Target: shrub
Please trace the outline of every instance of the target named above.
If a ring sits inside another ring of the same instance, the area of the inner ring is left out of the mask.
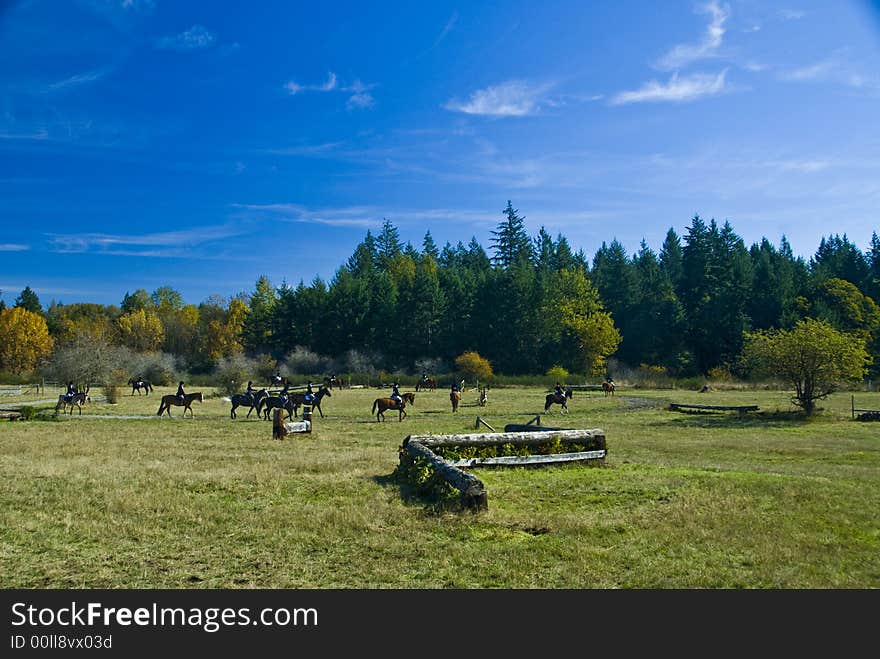
[[[456,368],[467,378],[479,380],[487,380],[492,378],[494,374],[490,362],[475,351],[468,351],[458,356],[455,360]]]
[[[568,378],[569,374],[568,370],[559,365],[555,365],[546,371],[546,375],[555,381],[564,382]]]
[[[26,405],[20,408],[20,420],[28,421],[32,420],[36,418],[36,408],[32,406]]]

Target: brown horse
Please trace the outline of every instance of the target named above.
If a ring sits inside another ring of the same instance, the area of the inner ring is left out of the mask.
[[[333,375],[335,376],[325,377],[323,381],[325,387],[331,389],[335,387],[339,389],[343,388],[345,385],[345,381],[343,378]]]
[[[405,392],[401,394],[401,398],[405,401],[410,405],[414,406],[415,398],[415,393],[411,392]]]
[[[554,393],[548,394],[545,399],[545,406],[544,411],[548,412],[553,403],[561,405],[561,413],[568,413],[567,400],[572,398],[572,388],[567,386],[564,396],[559,396]]]
[[[415,387],[416,391],[417,392],[423,389],[432,391],[436,390],[436,380],[431,378],[426,378],[423,380],[420,379],[417,383]]]
[[[194,392],[196,393],[185,394],[183,402],[179,399],[177,395],[173,394],[166,395],[162,397],[159,409],[156,416],[161,416],[165,411],[171,418],[170,406],[184,406],[183,415],[184,418],[187,410],[189,410],[192,418],[194,415],[191,405],[193,401],[203,402],[203,397],[201,392]]]
[[[88,394],[89,387],[87,386],[85,391],[76,393],[71,395],[65,394],[59,395],[58,402],[55,409],[55,416],[58,416],[59,410],[66,411],[69,406],[69,413],[72,417],[74,407],[77,407],[81,416],[82,412],[82,408],[85,403],[90,401]]]
[[[324,396],[333,397],[330,390],[327,386],[322,386],[317,393],[314,394],[311,402],[312,408],[318,410],[322,419],[324,416],[321,407],[321,401]],[[306,404],[305,393],[295,393],[290,394],[289,399],[293,407],[293,415],[297,415],[299,407]]]
[[[609,381],[603,381],[602,386],[604,393],[606,397],[610,395],[612,396],[614,395],[615,387],[614,383]]]
[[[458,391],[450,391],[450,400],[452,405],[452,409],[453,413],[457,412],[458,407],[461,399],[461,393]]]
[[[384,421],[384,412],[388,410],[399,410],[399,422],[408,414],[405,412],[406,400],[402,400],[398,403],[394,398],[376,398],[372,407],[372,411],[376,413],[377,421]]]

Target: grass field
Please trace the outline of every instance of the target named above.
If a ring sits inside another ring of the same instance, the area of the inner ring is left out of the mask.
[[[323,403],[325,419],[315,413],[313,433],[274,441],[269,421],[229,417],[230,404],[214,394],[193,406],[196,418],[156,418],[161,389],[148,396],[123,396],[118,404],[89,402],[80,417],[38,421],[0,421],[0,564],[6,588],[690,588],[875,588],[880,586],[880,424],[850,421],[850,394],[837,394],[809,421],[793,413],[786,392],[621,391],[611,399],[598,392],[575,392],[568,415],[543,413],[544,391],[537,388],[490,389],[487,407],[476,406],[477,392],[465,392],[459,412],[453,416],[446,391],[421,392],[403,423],[391,412],[382,424],[369,412],[373,400],[387,390],[336,390]],[[477,470],[488,491],[489,511],[482,513],[439,512],[425,501],[405,498],[391,478],[401,441],[409,434],[473,432],[478,413],[499,431],[507,423],[524,423],[539,413],[545,425],[605,429],[609,454],[604,466],[577,464],[556,467]],[[670,401],[726,405],[759,404],[759,413],[685,414],[664,409]],[[857,393],[857,406],[880,409],[880,395]]]

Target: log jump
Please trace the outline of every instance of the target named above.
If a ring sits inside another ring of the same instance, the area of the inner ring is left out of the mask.
[[[492,433],[476,433],[445,435],[410,435],[403,442],[400,452],[401,468],[405,469],[408,463],[423,462],[430,466],[444,481],[459,491],[462,508],[474,510],[488,510],[488,500],[484,485],[478,478],[462,469],[477,466],[511,466],[542,465],[575,461],[604,460],[607,454],[604,429],[590,429],[542,430],[535,428],[527,431]],[[454,452],[459,448],[484,449],[496,448],[502,446],[528,449],[526,455],[490,455],[485,457],[443,458],[444,450]],[[585,450],[551,453],[541,453],[541,448],[558,445],[569,446],[574,445]]]
[[[741,413],[759,410],[759,406],[755,405],[741,406],[720,406],[706,405],[690,404],[670,403],[669,409],[673,411],[686,411],[690,410],[705,411],[736,411]]]
[[[284,423],[285,410],[282,408],[276,408],[274,412],[272,428],[273,439],[283,440],[287,435],[292,434],[311,433],[311,427],[312,423],[310,406],[304,406],[302,421]]]

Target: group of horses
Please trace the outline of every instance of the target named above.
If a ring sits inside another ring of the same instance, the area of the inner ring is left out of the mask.
[[[309,404],[324,417],[320,401],[325,397],[332,397],[331,388],[344,386],[344,379],[333,376],[324,379],[324,385],[307,402],[305,393],[295,392],[287,396],[273,395],[265,388],[256,392],[235,394],[229,398],[231,403],[230,418],[237,419],[236,409],[240,407],[248,407],[247,419],[255,409],[258,416],[268,421],[272,409],[279,408],[285,410],[288,418],[292,420],[302,406]],[[404,392],[399,401],[389,397],[376,398],[371,409],[379,421],[384,421],[384,413],[389,410],[398,411],[399,422],[407,416],[406,405],[415,405],[415,392]],[[173,394],[162,396],[157,416],[169,415],[171,406],[183,407],[183,417],[188,411],[193,418],[192,402],[203,402],[202,392],[194,392],[181,398]],[[72,415],[75,407],[82,415],[82,407],[89,399],[87,386],[85,391],[71,395],[65,394],[59,395],[55,411],[56,416],[62,409]],[[572,387],[567,387],[562,395],[551,393],[545,397],[544,411],[548,412],[554,404],[560,405],[562,414],[568,412],[567,401],[572,398]],[[143,389],[146,396],[154,389],[148,381],[131,378],[127,383],[132,386],[132,395]],[[423,389],[436,390],[436,380],[424,377],[416,385],[416,392]],[[461,398],[461,391],[453,389],[450,393],[450,401],[453,413],[457,413]],[[613,381],[607,380],[601,383],[605,396],[614,395],[615,387]],[[480,388],[479,405],[484,406],[487,402],[487,388]],[[287,379],[277,375],[272,378],[274,384],[290,384]]]

